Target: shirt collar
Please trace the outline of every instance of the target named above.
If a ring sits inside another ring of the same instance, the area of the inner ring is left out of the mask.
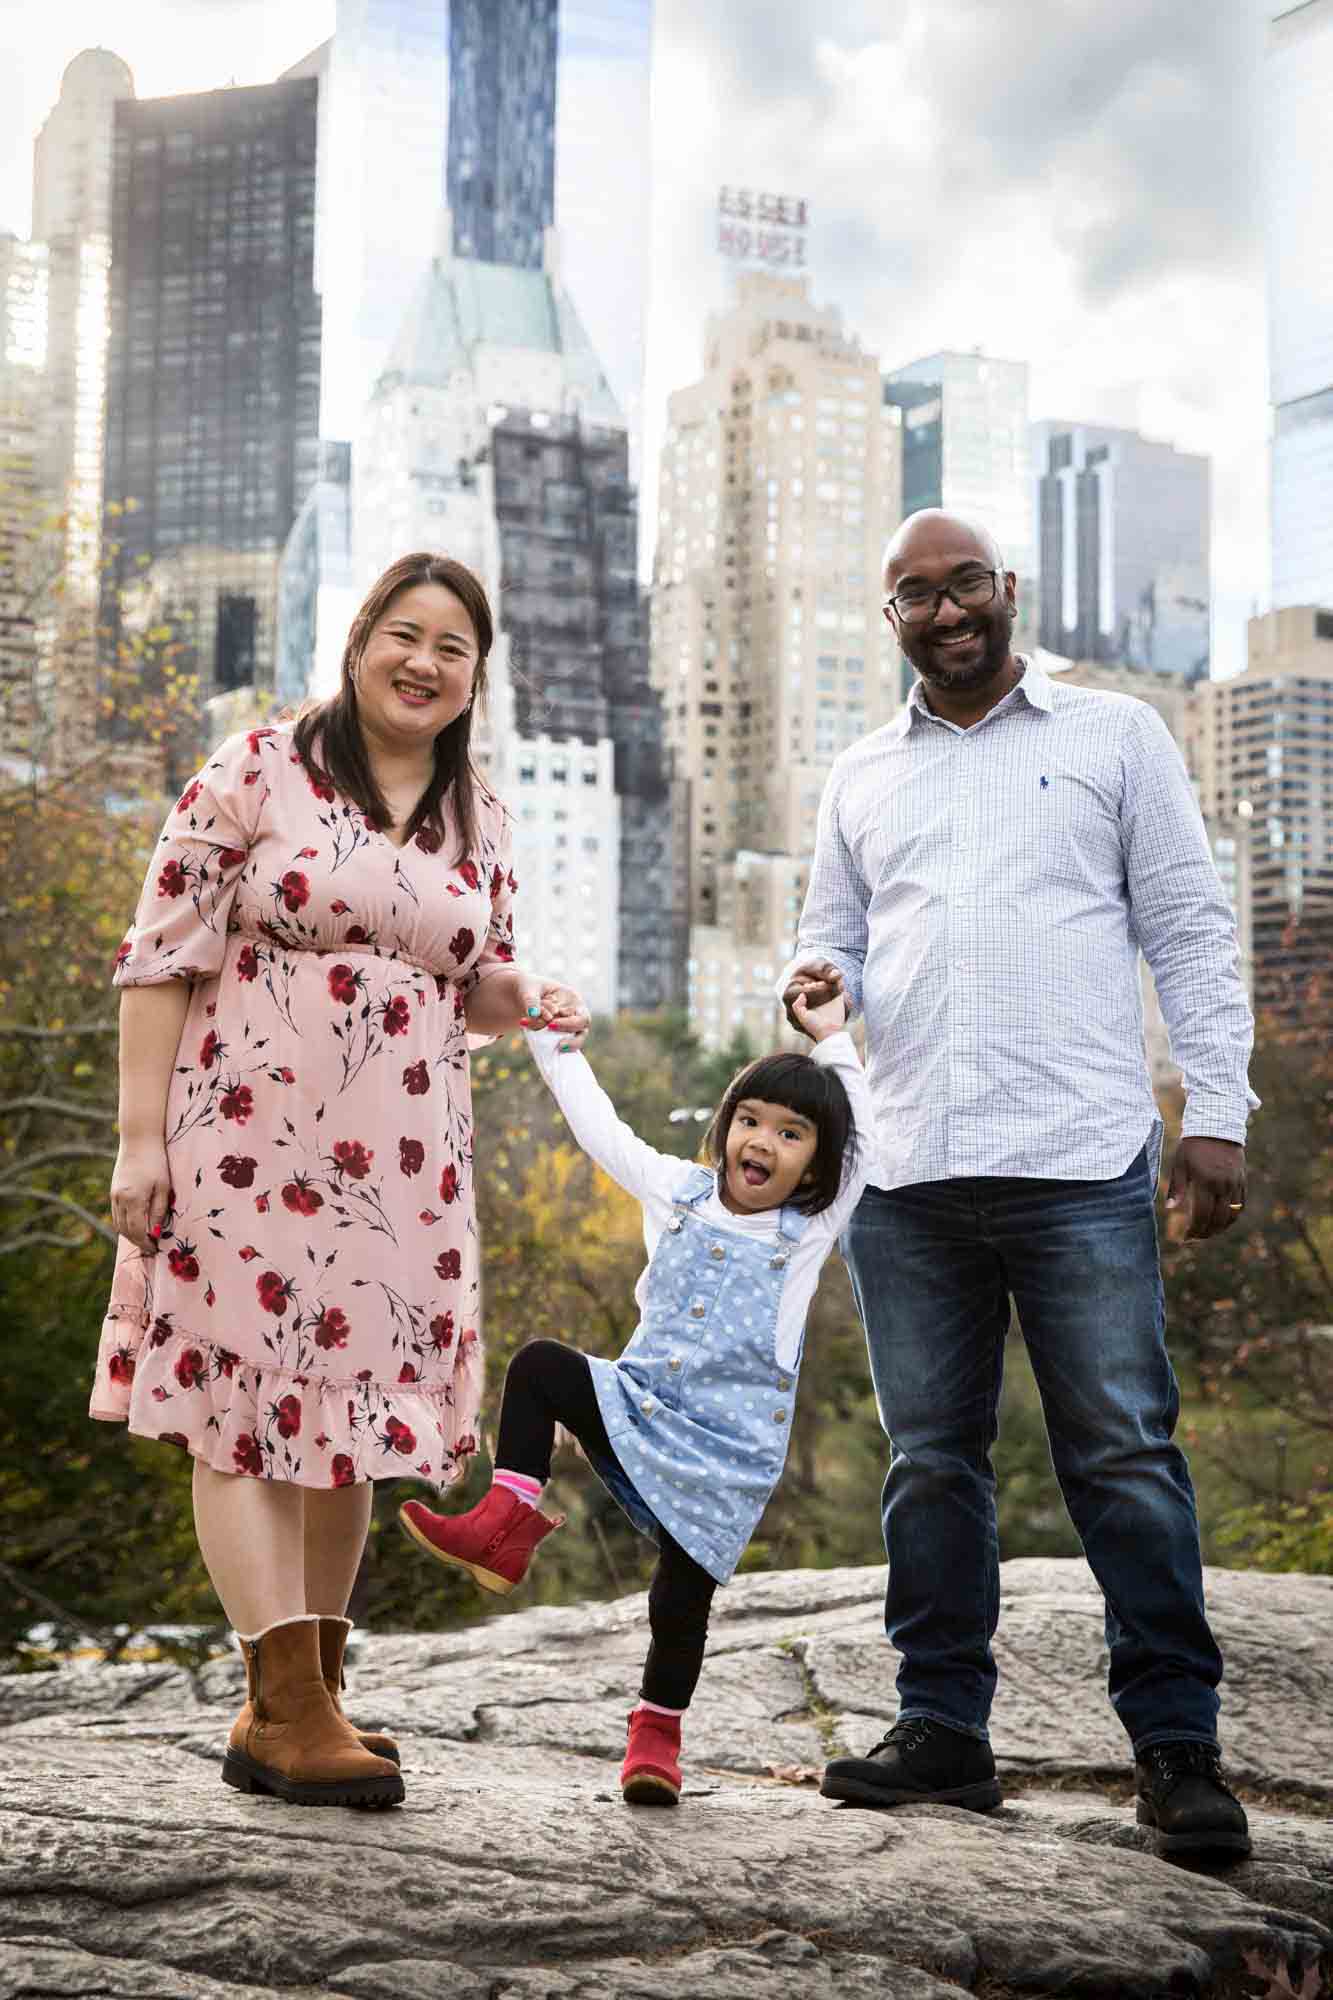
[[[1022,678],[997,707],[1013,703],[1016,697],[1021,695],[1028,705],[1044,713],[1049,713],[1053,707],[1052,685],[1049,678],[1030,656],[1016,655],[1022,661],[1024,669]],[[898,739],[905,738],[917,717],[936,720],[925,703],[923,683],[918,677],[914,682],[907,698],[888,726],[893,736]]]

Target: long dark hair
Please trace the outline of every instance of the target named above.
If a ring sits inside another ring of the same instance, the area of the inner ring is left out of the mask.
[[[333,696],[304,706],[293,729],[295,749],[310,779],[329,784],[355,804],[381,830],[392,825],[392,816],[374,775],[358,717],[354,676],[370,635],[399,592],[414,585],[433,583],[452,591],[467,611],[479,651],[473,682],[473,702],[485,694],[487,661],[495,631],[485,588],[471,570],[451,557],[421,551],[397,559],[375,582],[351,623],[343,656],[339,689]],[[471,702],[434,740],[434,772],[407,824],[404,841],[423,831],[439,847],[446,836],[442,805],[448,796],[462,843],[459,861],[471,854],[476,842],[476,792],[491,796],[472,765],[470,744],[473,706]]]
[[[807,1185],[792,1196],[791,1206],[811,1216],[833,1205],[842,1184],[845,1166],[854,1163],[857,1143],[851,1106],[845,1086],[836,1071],[801,1052],[783,1052],[760,1058],[741,1069],[732,1080],[712,1122],[704,1144],[718,1173],[725,1171],[727,1140],[738,1105],[746,1098],[782,1106],[810,1120],[816,1127],[817,1143]]]

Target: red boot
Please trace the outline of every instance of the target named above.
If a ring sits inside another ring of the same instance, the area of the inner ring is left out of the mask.
[[[677,1805],[682,1782],[679,1758],[681,1742],[681,1723],[679,1717],[637,1707],[630,1715],[627,1749],[620,1775],[623,1799],[629,1804],[671,1806]]]
[[[566,1516],[548,1516],[522,1502],[505,1487],[493,1487],[479,1504],[458,1517],[435,1514],[418,1501],[408,1501],[399,1508],[399,1520],[409,1536],[436,1559],[469,1571],[480,1586],[497,1594],[508,1594],[524,1577],[536,1547],[548,1534],[564,1525]]]

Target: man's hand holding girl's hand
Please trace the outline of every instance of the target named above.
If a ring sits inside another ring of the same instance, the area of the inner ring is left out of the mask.
[[[811,960],[796,969],[783,993],[783,1002],[790,1025],[801,1033],[813,1032],[797,1012],[797,1003],[801,998],[817,1013],[835,998],[840,999],[844,991],[843,977],[839,969],[830,962]],[[840,1026],[845,1022],[845,1010]]]
[[[847,1012],[845,1000],[840,990],[819,1004],[813,1004],[808,991],[798,991],[788,1004],[788,1015],[800,1032],[807,1034],[813,1041],[818,1042],[842,1030],[846,1024]]]

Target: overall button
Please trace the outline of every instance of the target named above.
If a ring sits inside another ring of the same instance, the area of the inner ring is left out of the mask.
[[[647,1415],[651,1415],[654,1408],[654,1404],[652,1398],[645,1398],[641,1403],[640,1407],[643,1414]]]
[[[790,1379],[785,1377],[780,1377],[777,1385],[780,1391],[784,1393],[789,1391],[791,1387]]]
[[[785,1252],[779,1252],[770,1261],[770,1268],[776,1269],[780,1269],[784,1268],[788,1260]]]
[[[691,1305],[690,1312],[691,1316],[696,1319],[701,1319],[705,1316],[706,1308],[703,1303],[697,1301]]]
[[[785,1408],[779,1408],[773,1412],[773,1421],[777,1424],[784,1424],[787,1418],[787,1412]]]
[[[673,1233],[677,1233],[681,1231],[683,1227],[683,1221],[681,1217],[677,1215],[673,1215],[667,1225],[668,1230]]]
[[[710,1253],[711,1257],[715,1260],[721,1261],[725,1257],[726,1253],[724,1247],[719,1244],[714,1244],[711,1248]]]
[[[681,1357],[677,1355],[672,1355],[668,1361],[668,1368],[674,1371],[678,1371],[681,1367]]]

